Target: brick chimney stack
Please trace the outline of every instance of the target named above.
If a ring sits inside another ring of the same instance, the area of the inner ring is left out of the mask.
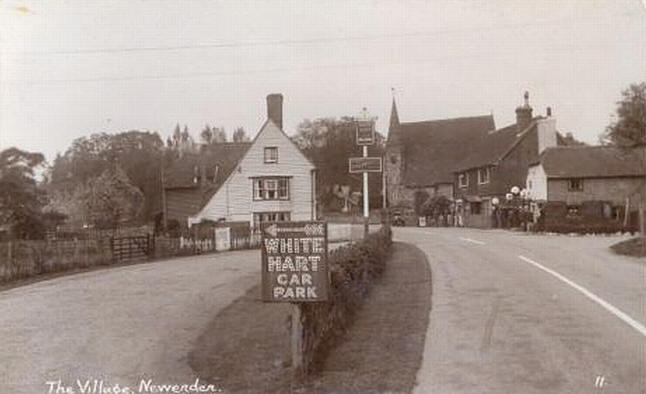
[[[282,109],[283,103],[283,98],[282,94],[276,93],[278,94],[269,94],[266,99],[267,99],[267,114],[268,118],[272,120],[282,131],[283,127],[283,113]]]
[[[516,119],[517,131],[520,132],[524,130],[531,124],[532,118],[532,108],[529,104],[529,93],[526,91],[524,94],[524,104],[516,108]]]

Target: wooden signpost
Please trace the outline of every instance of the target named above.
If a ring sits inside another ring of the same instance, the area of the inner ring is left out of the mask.
[[[356,133],[356,144],[362,146],[363,157],[359,158],[350,158],[349,163],[349,173],[357,173],[359,172],[363,174],[363,205],[364,227],[364,238],[368,238],[369,228],[369,217],[368,172],[381,172],[381,158],[377,157],[368,157],[368,145],[374,144],[375,140],[375,118],[369,119],[367,115],[367,111],[365,107],[363,109],[363,119],[355,121]]]
[[[303,302],[318,302],[327,300],[329,288],[327,233],[327,223],[318,221],[299,221],[295,222],[278,222],[268,223],[262,226],[262,241],[261,248],[262,270],[261,274],[262,284],[262,301],[267,302],[292,302],[292,329],[291,338],[292,360],[292,370],[294,376],[299,376],[303,370],[303,334],[301,306]]]
[[[377,172],[382,172],[382,161],[380,157],[360,157],[358,158],[349,158],[349,172],[352,173]]]

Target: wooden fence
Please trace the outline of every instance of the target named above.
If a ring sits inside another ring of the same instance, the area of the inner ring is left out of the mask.
[[[114,237],[110,239],[110,245],[113,261],[117,262],[137,260],[150,258],[154,256],[154,236],[150,234],[145,234],[147,235],[119,237]]]

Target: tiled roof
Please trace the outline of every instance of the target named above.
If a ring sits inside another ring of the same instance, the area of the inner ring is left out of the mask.
[[[540,161],[546,173],[549,178],[588,178],[634,176],[646,176],[646,147],[627,149],[605,146],[560,146],[546,149],[540,156]]]
[[[203,147],[201,153],[188,153],[177,159],[168,167],[164,171],[164,184],[166,189],[183,188],[191,188],[200,186],[199,174],[200,168],[203,163],[206,176],[209,181],[209,189],[217,189],[228,177],[251,145],[248,141],[244,143],[219,143],[210,145]],[[217,167],[217,175],[214,180],[215,173]],[[193,180],[197,176],[197,183]]]
[[[474,139],[469,146],[469,151],[465,159],[457,163],[454,167],[455,171],[462,171],[485,166],[486,165],[494,164],[501,159],[517,143],[521,140],[524,135],[536,127],[534,122],[528,128],[519,132],[516,124],[509,125],[501,129],[489,131],[487,134],[481,135],[479,139]]]
[[[403,142],[405,163],[403,182],[408,186],[426,186],[441,183],[452,183],[455,164],[465,159],[474,149],[473,142],[479,140],[491,130],[496,129],[492,115],[407,123],[399,124],[398,132]]]

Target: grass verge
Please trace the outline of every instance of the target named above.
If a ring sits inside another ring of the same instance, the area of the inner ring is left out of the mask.
[[[219,313],[195,343],[188,361],[200,378],[216,384],[227,392],[316,392],[320,393],[343,392],[410,392],[414,386],[416,373],[421,363],[431,302],[431,277],[428,263],[423,252],[409,244],[395,243],[383,276],[375,282],[371,292],[355,315],[353,323],[345,335],[329,352],[318,372],[310,376],[297,387],[290,387],[289,304],[265,304],[260,301],[259,287],[255,287]]]
[[[646,239],[642,237],[637,237],[624,241],[620,242],[611,246],[611,249],[616,253],[621,255],[625,255],[635,257],[646,257]]]

